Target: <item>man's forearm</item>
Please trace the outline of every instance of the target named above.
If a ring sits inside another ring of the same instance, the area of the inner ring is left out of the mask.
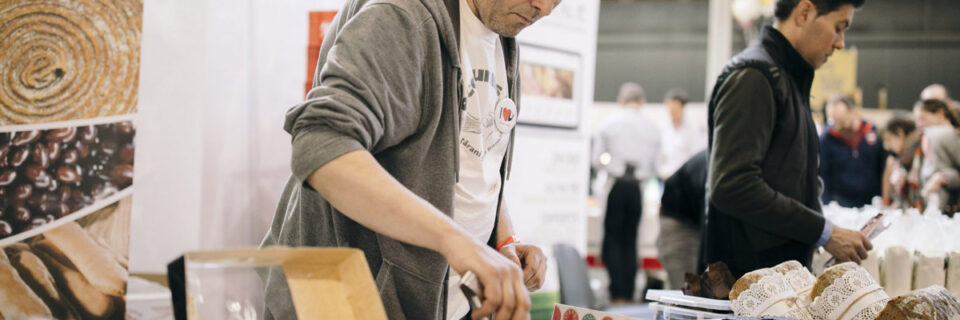
[[[497,235],[495,238],[497,244],[509,237],[516,235],[512,224],[512,220],[509,213],[508,207],[505,200],[502,200],[499,212],[499,217],[497,227]]]
[[[442,253],[443,249],[442,245],[448,237],[466,235],[465,231],[431,204],[411,192],[384,170],[369,152],[362,150],[347,153],[325,164],[311,174],[307,182],[338,210],[351,219],[372,230],[403,242],[437,251]]]
[[[890,205],[893,191],[893,188],[891,180],[891,176],[894,170],[896,163],[892,161],[889,156],[884,159],[884,169],[882,173],[881,180],[881,196],[883,200],[884,205]]]

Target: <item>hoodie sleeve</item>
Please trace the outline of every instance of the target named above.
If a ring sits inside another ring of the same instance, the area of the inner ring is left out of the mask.
[[[377,3],[367,5],[350,18],[337,30],[332,30],[326,38],[334,41],[331,48],[321,58],[318,79],[306,100],[288,111],[283,128],[292,135],[292,174],[304,182],[314,171],[330,161],[348,152],[364,149],[375,153],[398,143],[415,133],[420,120],[423,79],[427,51],[436,50],[439,44],[427,37],[439,38],[435,28],[425,28],[429,18],[421,18],[391,4]]]

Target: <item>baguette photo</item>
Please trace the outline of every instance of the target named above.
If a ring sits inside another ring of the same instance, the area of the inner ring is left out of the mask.
[[[90,234],[75,222],[72,222],[46,232],[42,235],[65,256],[87,280],[92,285],[105,294],[119,297],[123,296],[126,290],[127,272],[113,254],[92,238]]]
[[[36,293],[25,283],[11,263],[5,252],[0,249],[0,318],[9,319],[34,318],[49,318],[53,315],[50,310]]]
[[[25,282],[41,299],[50,309],[54,318],[64,320],[79,319],[79,316],[69,303],[64,299],[57,289],[55,280],[49,270],[38,256],[29,250],[23,250],[9,256],[11,263],[19,273]]]
[[[71,298],[75,305],[86,317],[99,318],[103,318],[110,315],[115,310],[115,299],[112,297],[101,292],[96,287],[89,283],[85,277],[78,271],[69,265],[69,261],[65,261],[57,257],[55,252],[45,243],[38,244],[36,253],[50,269],[51,273],[58,284],[60,291]]]

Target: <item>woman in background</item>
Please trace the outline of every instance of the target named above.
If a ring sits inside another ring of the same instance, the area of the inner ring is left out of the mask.
[[[928,163],[932,163],[931,173],[924,182],[923,194],[930,203],[932,197],[936,199],[942,212],[950,216],[960,210],[960,129],[960,121],[943,100],[929,99],[919,102],[915,108],[915,112],[918,116],[918,125],[921,121],[931,124],[925,129],[921,147],[927,155]]]
[[[919,147],[919,132],[914,121],[908,118],[897,117],[888,121],[883,131],[882,138],[885,148],[890,152],[887,161],[885,176],[889,177],[891,183],[883,185],[883,205],[904,208],[922,208],[922,200],[918,183],[908,183],[908,173],[912,171],[915,176],[919,177],[919,159],[914,171],[914,161],[923,155]]]

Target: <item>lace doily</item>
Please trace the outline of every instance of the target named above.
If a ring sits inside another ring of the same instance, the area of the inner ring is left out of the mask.
[[[880,287],[864,268],[857,268],[843,274],[841,278],[837,279],[818,296],[812,302],[809,307],[809,311],[814,320],[838,320],[846,310],[848,308],[861,297],[878,290],[883,291]]]
[[[796,293],[801,294],[804,292],[809,293],[813,287],[816,281],[816,279],[807,269],[803,268],[801,269],[797,269],[791,270],[785,273],[784,276]]]
[[[779,302],[786,300],[795,301],[796,294],[781,274],[774,272],[765,275],[758,281],[750,285],[748,289],[743,291],[736,300],[732,301],[731,308],[737,315],[746,316],[758,316],[763,315],[766,311]]]
[[[789,311],[784,316],[788,318],[800,320],[812,320],[812,318],[808,312],[804,311],[804,309],[799,307],[799,306],[794,305],[794,307]],[[869,319],[873,320],[873,318]]]
[[[809,293],[816,281],[816,277],[805,267],[797,261],[793,260],[782,263],[772,269],[782,274],[783,274],[787,281],[798,295],[801,295],[805,292]]]
[[[804,292],[798,292],[797,295],[798,296],[796,301],[797,305],[804,309],[805,310],[809,307],[812,301],[810,297],[810,290],[808,290]]]
[[[884,308],[890,299],[886,298],[874,302],[867,307],[862,309],[853,316],[850,320],[874,320]]]

